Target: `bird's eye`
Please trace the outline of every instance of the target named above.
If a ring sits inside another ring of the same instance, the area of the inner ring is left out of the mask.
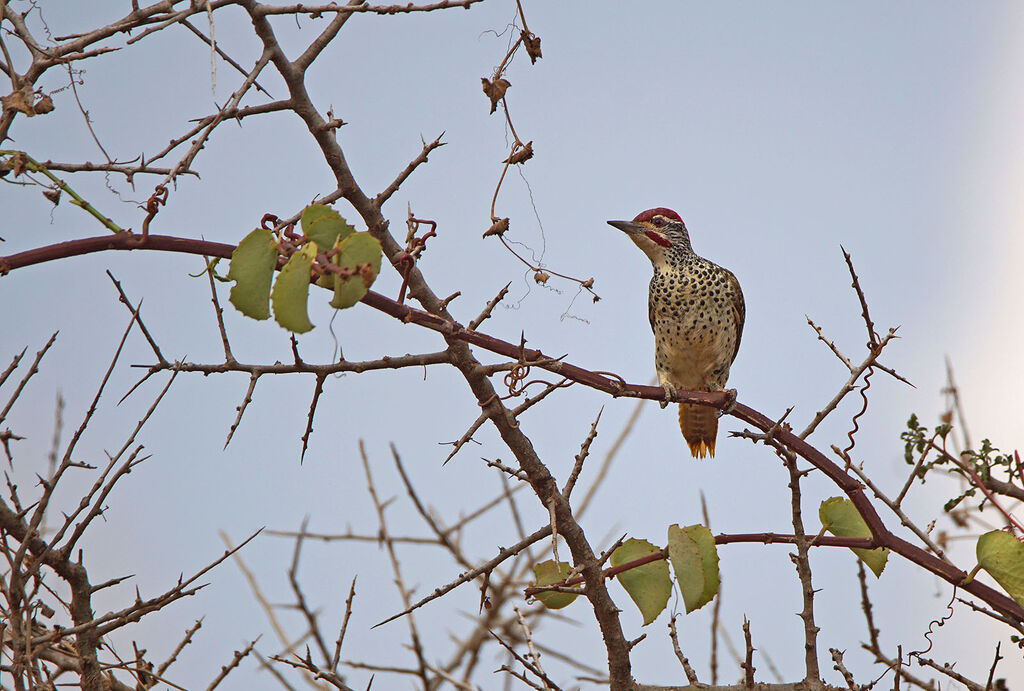
[[[663,226],[666,220],[661,216],[656,216],[651,221],[654,226],[659,227]]]

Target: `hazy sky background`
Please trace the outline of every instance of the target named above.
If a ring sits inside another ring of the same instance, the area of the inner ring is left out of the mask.
[[[882,359],[916,384],[915,390],[876,372],[854,457],[893,494],[906,476],[899,433],[911,411],[931,425],[943,405],[944,357],[953,362],[973,436],[1013,450],[1024,430],[1014,393],[1021,390],[1024,139],[1024,6],[1015,2],[717,3],[524,2],[530,29],[542,37],[544,57],[535,67],[521,54],[507,73],[512,121],[537,156],[503,186],[496,213],[512,218],[509,237],[556,271],[595,279],[598,304],[559,280],[540,288],[493,238],[483,240],[491,196],[510,142],[500,113],[489,117],[479,83],[504,57],[515,2],[490,0],[469,10],[396,17],[354,16],[310,73],[313,101],[346,121],[338,137],[365,192],[375,195],[441,130],[447,141],[384,208],[396,232],[403,233],[406,208],[439,224],[420,267],[439,296],[462,290],[451,311],[465,323],[509,280],[512,294],[484,330],[514,342],[523,330],[532,347],[643,384],[652,376],[653,347],[646,314],[647,259],[605,220],[629,218],[649,206],[670,206],[685,218],[697,252],[735,271],[747,299],[747,326],[730,382],[743,402],[774,417],[795,405],[791,418],[799,428],[839,389],[847,372],[806,325],[808,314],[855,360],[863,357],[866,335],[839,246],[851,251],[879,331],[899,324],[901,337]],[[94,582],[133,572],[133,584],[105,594],[98,612],[164,589],[222,552],[221,529],[237,541],[261,526],[293,530],[309,515],[311,530],[377,532],[355,443],[364,439],[382,495],[401,497],[390,510],[395,532],[426,533],[405,498],[387,447],[394,441],[423,496],[450,524],[500,491],[500,482],[478,458],[508,457],[489,429],[442,470],[447,448],[479,414],[464,381],[441,369],[348,375],[328,381],[304,465],[297,460],[313,383],[310,377],[265,379],[228,450],[221,448],[247,384],[245,375],[179,377],[141,439],[153,457],[122,482],[85,552]],[[197,257],[148,254],[100,254],[18,271],[0,280],[0,363],[61,329],[56,345],[8,423],[20,435],[14,472],[26,495],[49,450],[57,392],[66,397],[67,429],[76,427],[128,318],[104,272],[108,268],[121,280],[169,357],[216,363],[222,356],[206,282]],[[700,523],[699,490],[705,492],[715,532],[790,531],[785,473],[774,455],[726,435],[741,425],[724,418],[715,461],[699,464],[688,457],[672,413],[649,403],[583,526],[594,543],[627,534],[664,543],[666,525]],[[151,228],[156,233],[238,242],[268,212],[289,216],[334,185],[307,131],[295,118],[275,115],[220,127],[196,162],[203,180],[182,179]],[[106,149],[120,160],[154,152],[224,101],[242,78],[220,61],[212,94],[209,50],[185,29],[174,28],[87,64],[80,96]],[[159,660],[197,616],[207,616],[175,679],[187,687],[208,683],[236,649],[263,632],[262,652],[276,653],[275,641],[238,568],[228,562],[208,577],[211,587],[119,636],[123,655],[136,639]],[[409,665],[405,624],[369,627],[401,608],[384,552],[336,545],[309,545],[302,567],[308,598],[322,608],[324,630],[336,629],[351,578],[359,575],[358,595],[343,658]],[[799,592],[785,546],[724,546],[722,622],[738,641],[743,615],[751,619],[755,645],[770,655],[788,682],[801,677]],[[523,426],[556,476],[563,480],[595,414],[604,407],[594,461],[605,453],[635,404],[575,386],[523,417]],[[319,304],[300,346],[307,361],[331,361],[335,335],[350,360],[441,349],[439,337],[361,306],[335,316]],[[874,590],[886,648],[923,649],[928,622],[943,613],[950,588],[895,557]],[[865,681],[877,674],[857,648],[865,636],[851,555],[843,550],[814,551],[822,651],[840,646]],[[36,189],[0,184],[3,254],[106,231],[66,201],[53,211]],[[115,408],[152,355],[136,334],[79,454],[101,463],[104,449],[116,449],[166,379],[157,377]],[[52,114],[18,122],[6,147],[24,149],[39,160],[102,160],[68,91],[61,91]],[[959,607],[929,657],[959,660],[965,674],[984,679],[991,647],[963,648],[993,627]],[[287,338],[276,326],[227,315],[235,356],[249,363],[291,359]],[[263,536],[242,554],[273,602],[287,601],[291,542]],[[418,613],[437,660],[478,603],[471,585]],[[72,33],[122,16],[126,2],[40,3],[53,35]],[[681,683],[661,617],[634,653],[635,676],[646,683]],[[583,626],[537,631],[538,638],[600,665],[604,657],[588,606],[568,610]],[[260,51],[244,13],[233,8],[215,14],[217,40],[242,65],[250,66]],[[404,556],[421,595],[452,579],[460,569],[425,548],[408,548]],[[139,228],[145,213],[108,192],[100,177],[70,183],[121,226]],[[480,561],[515,539],[507,517],[496,516],[465,536]],[[706,681],[708,611],[679,620],[685,649]],[[913,514],[924,525],[955,489],[934,481],[910,494]],[[823,449],[842,440],[858,401],[851,400],[811,438]],[[324,21],[275,22],[293,58]],[[838,492],[813,474],[808,480],[804,513],[814,527],[817,502]],[[250,660],[230,688],[272,683]],[[156,181],[137,179],[135,191],[111,178],[125,199],[145,200]],[[1024,674],[1019,654],[1004,645],[1006,675]],[[386,269],[374,289],[395,297],[400,282]],[[286,91],[270,68],[259,80],[279,99]],[[527,529],[543,526],[545,514],[525,500]],[[636,612],[626,611],[626,636],[642,633]],[[958,563],[973,567],[973,543],[963,544]],[[303,627],[296,614],[281,614],[296,633]],[[350,683],[363,688],[369,676],[355,671]],[[740,676],[726,658],[724,680]],[[378,677],[381,689],[407,683]],[[67,84],[54,73],[47,90]]]

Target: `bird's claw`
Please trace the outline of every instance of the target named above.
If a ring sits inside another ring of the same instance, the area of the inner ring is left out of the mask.
[[[675,387],[669,383],[662,383],[662,387],[665,392],[665,399],[659,402],[661,408],[663,409],[677,396]]]
[[[734,387],[733,389],[727,389],[722,392],[726,394],[727,399],[727,403],[721,410],[720,415],[724,416],[730,413],[735,407],[737,403],[737,391]]]

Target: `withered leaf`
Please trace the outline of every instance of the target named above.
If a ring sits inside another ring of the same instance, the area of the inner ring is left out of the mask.
[[[505,93],[510,86],[510,82],[503,78],[499,78],[492,80],[485,78],[481,78],[482,86],[482,90],[489,99],[491,104],[490,115],[496,111],[497,103],[503,98]]]
[[[531,60],[531,64],[535,64],[537,60],[542,57],[541,48],[541,40],[539,36],[528,31],[524,30],[521,34],[521,39],[527,53]]]
[[[503,218],[493,223],[491,227],[481,236],[485,238],[494,235],[501,236],[509,229],[509,218]]]
[[[15,152],[6,159],[0,161],[0,175],[6,175],[7,172],[13,172],[16,178],[28,168],[28,162],[26,154],[22,152]]]
[[[21,88],[14,91],[6,96],[0,97],[0,104],[4,112],[11,110],[22,113],[30,117],[34,116],[35,112],[31,105],[33,98],[33,91],[29,85],[26,85]]]
[[[32,107],[36,115],[37,114],[45,114],[53,111],[54,109],[53,101],[49,95],[44,95],[38,98]]]
[[[43,196],[49,201],[56,206],[59,202],[61,194],[61,190],[58,188],[54,188],[50,189],[47,189],[42,192]]]
[[[506,159],[502,162],[512,164],[521,164],[532,158],[534,154],[531,141],[522,146],[518,149]]]

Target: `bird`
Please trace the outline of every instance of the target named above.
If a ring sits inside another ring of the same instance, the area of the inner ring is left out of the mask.
[[[745,303],[738,280],[732,272],[696,254],[692,248],[688,230],[680,216],[670,208],[658,207],[641,212],[631,221],[607,221],[610,225],[622,231],[648,256],[654,268],[649,287],[649,318],[655,341],[655,366],[659,382],[667,395],[662,407],[680,390],[708,392],[723,391],[739,348],[745,317]],[[679,422],[682,433],[694,458],[714,457],[719,413],[718,409],[695,404],[679,403]],[[736,390],[727,390],[734,402]]]

